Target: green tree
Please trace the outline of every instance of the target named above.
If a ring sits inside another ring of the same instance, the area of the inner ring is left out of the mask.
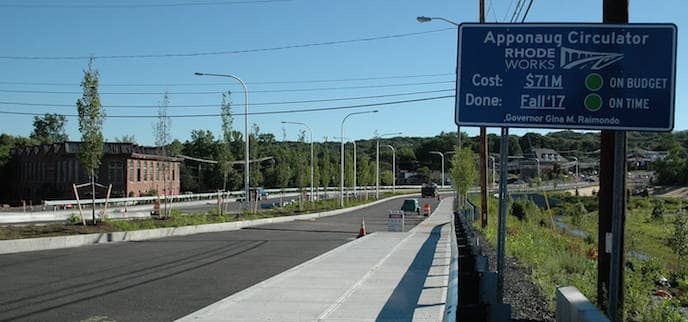
[[[82,142],[79,153],[79,159],[82,166],[90,178],[93,202],[92,217],[93,222],[95,225],[95,182],[96,170],[99,168],[104,149],[104,138],[102,133],[102,129],[105,113],[102,107],[98,91],[99,81],[99,72],[93,67],[94,60],[90,59],[88,69],[84,71],[84,77],[81,84],[83,91],[82,97],[76,101],[79,118],[79,129],[82,135]]]
[[[119,137],[114,138],[115,142],[122,143],[127,143],[138,144],[134,135],[123,135]]]
[[[359,170],[359,184],[367,187],[373,185],[375,180],[375,167],[369,155],[363,152],[359,157],[357,167]],[[368,199],[368,188],[365,191],[365,198]]]
[[[297,149],[293,149],[293,163],[295,170],[293,174],[296,187],[298,187],[301,192],[309,181],[310,176],[309,172],[310,172],[309,162],[306,151],[308,146],[305,143],[305,131],[301,130],[299,133],[297,145]]]
[[[427,183],[431,181],[432,173],[432,172],[429,167],[425,166],[424,166],[418,169],[418,175],[422,182],[423,182]]]
[[[653,209],[651,215],[651,219],[655,221],[659,221],[663,220],[664,215],[665,211],[665,204],[664,200],[660,199],[655,199]]]
[[[222,140],[218,155],[218,163],[223,179],[223,190],[227,190],[227,183],[228,177],[233,169],[231,162],[232,162],[234,158],[231,149],[231,145],[233,137],[233,118],[231,113],[232,109],[231,96],[231,91],[222,94],[221,110],[222,128]]]
[[[669,240],[671,246],[673,251],[677,255],[679,266],[679,270],[682,271],[684,267],[683,260],[688,253],[688,217],[684,210],[680,210],[676,215],[673,222],[673,233]]]
[[[452,178],[453,184],[458,196],[462,199],[467,195],[468,191],[476,182],[478,175],[476,160],[476,154],[468,148],[458,148],[457,146],[451,163],[450,174]]]
[[[159,103],[158,112],[158,118],[153,127],[154,130],[155,144],[160,154],[165,158],[168,154],[167,150],[170,139],[171,119],[168,115],[169,97],[168,93],[166,91]],[[164,205],[163,217],[168,218],[167,196],[169,189],[167,181],[167,176],[166,174],[169,168],[167,162],[163,162],[163,169],[158,168],[157,176],[162,177],[163,181],[162,193],[165,196],[164,201],[165,207]],[[159,191],[155,194],[159,195]]]
[[[57,114],[47,113],[42,116],[35,116],[33,123],[34,131],[30,134],[30,138],[35,140],[42,144],[48,144],[56,142],[68,141],[68,136],[65,131],[66,116]]]
[[[332,165],[330,156],[330,152],[326,146],[322,151],[322,156],[319,160],[320,176],[320,182],[322,186],[326,188],[330,186],[332,182],[332,178],[333,174]],[[322,145],[326,145],[327,141],[326,140]]]
[[[251,147],[249,155],[250,155],[249,159],[256,159],[260,157],[260,152],[261,146],[257,144],[258,140],[260,136],[260,128],[255,122],[252,127],[252,131],[249,135],[250,147]],[[250,176],[249,181],[251,187],[256,187],[261,186],[264,179],[260,170],[260,163],[255,163],[253,164],[249,163],[250,168],[249,173]]]
[[[169,144],[169,148],[168,151],[170,156],[178,156],[182,154],[184,148],[184,144],[177,139],[175,139]]]

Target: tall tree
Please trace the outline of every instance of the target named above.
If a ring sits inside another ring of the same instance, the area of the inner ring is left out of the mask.
[[[68,141],[68,136],[65,131],[66,116],[57,114],[47,113],[42,116],[35,116],[33,123],[34,131],[30,134],[30,138],[36,140],[41,144],[48,144],[56,142]]]
[[[303,191],[304,187],[308,184],[310,176],[309,173],[310,169],[306,152],[307,146],[305,142],[305,131],[301,130],[299,133],[298,139],[297,148],[293,150],[294,162],[295,169],[294,174],[294,181],[299,190]]]
[[[462,199],[467,195],[468,191],[475,183],[477,179],[477,165],[475,161],[476,157],[475,153],[471,150],[467,148],[457,148],[452,159],[450,172],[455,190],[457,191],[458,197]]]
[[[327,141],[322,144],[325,146],[322,152],[322,156],[319,161],[320,161],[320,184],[327,189],[332,182],[332,175],[333,177],[332,168],[332,162],[330,156],[330,151],[326,145]]]
[[[98,91],[99,81],[99,73],[94,67],[94,58],[89,61],[88,69],[84,71],[84,77],[81,86],[83,90],[82,97],[76,101],[79,118],[79,129],[82,135],[82,142],[79,153],[79,159],[83,168],[90,178],[92,198],[92,220],[95,225],[95,182],[96,170],[99,168],[104,150],[104,138],[102,133],[102,129],[105,116],[105,112],[102,107]]]
[[[259,126],[255,123],[253,123],[251,133],[249,133],[250,151],[249,155],[249,159],[256,159],[260,157],[260,152],[261,146],[257,143],[260,136],[260,130]],[[260,170],[260,163],[256,163],[252,166],[249,161],[250,170],[249,171],[250,178],[249,179],[250,187],[258,187],[262,185],[263,179],[262,173]]]
[[[232,111],[231,91],[222,94],[221,110],[222,128],[222,139],[221,146],[218,152],[218,162],[223,178],[223,190],[227,190],[227,180],[229,175],[233,168],[231,162],[233,159],[231,148],[231,144],[234,136]]]
[[[170,140],[171,118],[168,116],[169,96],[166,90],[159,104],[158,111],[158,118],[154,126],[155,144],[163,157],[167,157],[167,150]],[[162,169],[158,168],[156,176],[163,178],[163,188],[164,204],[165,204],[163,217],[168,217],[167,196],[169,188],[167,180],[169,168],[169,163],[165,161]]]

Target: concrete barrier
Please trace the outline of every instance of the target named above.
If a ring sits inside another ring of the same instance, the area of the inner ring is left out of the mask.
[[[375,201],[367,204],[324,212],[290,216],[277,217],[222,223],[141,230],[132,231],[63,236],[22,239],[6,240],[0,240],[0,254],[67,248],[127,241],[136,241],[204,233],[238,230],[242,228],[267,224],[311,219],[336,215],[372,206],[387,201],[407,197],[418,193],[395,196]]]
[[[556,321],[561,322],[606,322],[611,321],[594,305],[578,290],[574,286],[558,287],[557,289],[556,296]]]

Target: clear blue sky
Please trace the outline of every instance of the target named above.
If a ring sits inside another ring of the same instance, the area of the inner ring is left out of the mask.
[[[421,15],[442,17],[458,22],[476,22],[478,15],[478,1],[438,0],[417,1],[361,0],[295,0],[282,2],[224,5],[138,8],[0,8],[0,56],[69,56],[183,53],[253,49],[427,31],[452,27],[444,22],[417,23],[415,17]],[[379,95],[452,89],[456,50],[456,30],[447,30],[402,38],[263,52],[192,57],[120,59],[97,59],[96,64],[101,76],[101,92],[176,92],[233,90],[234,112],[241,112],[243,99],[240,89],[231,79],[201,78],[193,75],[194,71],[237,74],[248,83],[252,103]],[[370,139],[376,129],[381,133],[402,131],[408,136],[431,136],[443,131],[455,131],[453,98],[381,107],[379,113],[349,118],[345,136]],[[88,60],[0,60],[0,82],[43,82],[72,84],[64,86],[34,86],[0,83],[0,90],[80,91],[79,85]],[[688,5],[684,0],[666,0],[660,4],[650,1],[631,1],[630,22],[672,22],[678,25],[679,34],[676,111],[676,130],[687,129],[688,115],[682,105],[688,103],[686,79],[686,45]],[[527,22],[601,22],[602,1],[535,0]],[[262,131],[282,137],[282,120],[307,122],[312,126],[316,140],[339,135],[339,125],[343,116],[354,110],[281,115],[252,116],[249,122],[258,124]],[[152,144],[154,119],[108,119],[103,127],[107,139],[132,133],[140,144]],[[452,92],[433,93],[362,100],[304,104],[251,106],[251,111],[339,106],[448,95]],[[74,104],[79,94],[0,93],[0,102]],[[216,118],[172,119],[174,139],[187,140],[192,129],[208,129],[218,134],[221,122]],[[95,3],[126,4],[188,3],[201,0],[125,0],[96,2],[83,0],[7,0],[1,3],[71,5]],[[27,136],[32,128],[32,116],[0,115],[0,132]],[[125,95],[101,94],[103,105],[156,105],[162,95]],[[257,84],[261,82],[362,78],[429,74],[446,74],[430,77],[320,83]],[[170,105],[220,104],[220,94],[187,95],[170,94]],[[436,84],[295,92],[258,92],[263,90],[386,85],[419,82]],[[39,106],[0,105],[4,111],[77,113],[75,107],[52,108]],[[488,0],[488,21],[504,20],[512,0]],[[171,108],[168,114],[218,113],[219,107],[202,108]],[[107,114],[153,115],[157,109],[110,109]],[[67,128],[71,139],[79,140],[77,119],[70,119]],[[204,86],[107,86],[114,84],[171,84],[198,84]],[[287,127],[288,140],[296,137],[297,127]],[[239,117],[234,124],[242,130],[243,120]],[[468,134],[476,135],[477,129],[467,129]]]

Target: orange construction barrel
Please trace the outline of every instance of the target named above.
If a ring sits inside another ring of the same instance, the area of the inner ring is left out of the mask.
[[[431,212],[431,208],[429,204],[427,203],[426,203],[423,208],[424,216],[429,216]]]

